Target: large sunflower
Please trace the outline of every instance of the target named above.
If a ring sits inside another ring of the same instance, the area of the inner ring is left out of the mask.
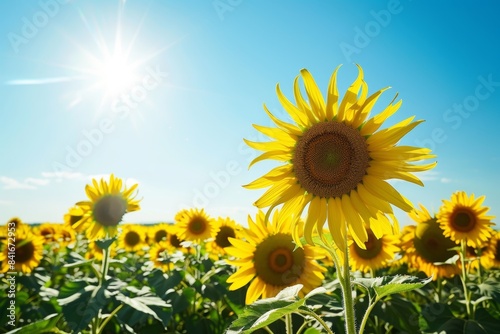
[[[44,237],[33,233],[29,227],[25,225],[17,228],[15,232],[15,242],[9,245],[6,241],[3,246],[3,250],[0,254],[1,272],[11,272],[15,271],[18,272],[29,273],[38,266],[43,256]],[[14,251],[15,257],[12,259],[12,251]],[[13,262],[12,267],[9,262]]]
[[[377,100],[387,88],[378,91],[368,97],[368,87],[363,78],[361,66],[357,77],[340,101],[336,79],[338,68],[334,71],[328,87],[326,103],[311,74],[305,69],[301,70],[301,76],[304,82],[307,100],[302,96],[298,76],[294,83],[295,105],[288,100],[277,85],[277,97],[294,122],[288,123],[277,118],[263,107],[277,127],[253,126],[274,141],[260,142],[244,141],[251,147],[265,152],[252,161],[250,165],[267,158],[285,162],[245,187],[252,189],[269,188],[255,203],[258,208],[273,207],[283,204],[282,212],[286,215],[300,216],[309,203],[309,207],[304,231],[307,242],[312,244],[313,229],[320,233],[326,220],[335,242],[340,248],[345,249],[344,240],[347,226],[355,242],[362,248],[369,237],[364,226],[380,211],[389,214],[393,212],[391,204],[409,212],[413,205],[385,180],[398,179],[424,185],[413,173],[432,169],[436,163],[414,165],[413,162],[434,158],[429,149],[409,146],[395,146],[401,138],[422,122],[411,117],[388,128],[378,131],[386,119],[399,109],[401,101],[391,103],[380,113],[369,119],[370,113]],[[373,230],[378,237],[382,236]]]
[[[424,206],[420,205],[420,210],[414,210],[410,212],[410,216],[418,225],[405,226],[401,238],[401,248],[404,254],[403,261],[408,263],[409,267],[424,272],[427,276],[431,276],[435,280],[440,277],[451,277],[460,272],[458,261],[458,257],[452,262],[448,261],[458,253],[452,249],[457,245],[450,239],[444,235],[435,217],[432,217],[428,211]]]
[[[266,222],[264,213],[260,209],[255,222],[249,217],[248,221],[249,230],[244,232],[245,240],[230,238],[232,246],[225,248],[227,254],[236,258],[227,262],[240,268],[228,278],[227,282],[231,283],[230,290],[236,290],[251,282],[248,288],[246,296],[246,304],[250,304],[260,297],[264,298],[273,297],[285,287],[302,283],[304,287],[301,293],[306,293],[321,284],[324,277],[323,272],[327,270],[321,266],[315,261],[323,256],[323,252],[317,251],[315,247],[307,245],[302,248],[296,248],[290,230],[293,218],[282,214],[276,210],[271,221]]]
[[[181,210],[182,214],[177,214],[175,219],[179,219],[176,224],[179,239],[189,241],[194,241],[199,242],[213,237],[215,233],[215,220],[206,213],[205,213],[204,209],[191,209],[189,210]]]
[[[397,245],[400,239],[395,236],[390,234],[384,234],[381,238],[377,238],[373,232],[368,227],[367,231],[368,239],[365,243],[365,249],[361,248],[355,243],[351,243],[349,253],[351,261],[352,270],[359,270],[366,273],[373,273],[377,270],[386,266],[395,259],[396,254],[400,251]]]
[[[459,243],[463,240],[466,241],[467,245],[476,248],[482,247],[493,233],[492,224],[493,216],[487,216],[486,213],[490,208],[481,205],[486,197],[484,195],[476,199],[472,193],[469,198],[464,191],[459,191],[452,194],[451,201],[443,200],[443,204],[440,209],[437,215],[438,221],[446,236],[457,243]]]
[[[91,185],[87,185],[85,189],[88,197],[91,201],[84,201],[76,203],[82,210],[83,214],[81,219],[72,225],[77,231],[83,229],[86,231],[86,235],[89,240],[101,239],[107,237],[114,237],[117,233],[118,225],[122,220],[124,213],[135,211],[140,209],[139,200],[136,200],[134,192],[137,188],[137,183],[129,188],[123,185],[122,180],[111,174],[108,182],[103,179],[99,182],[94,178]]]

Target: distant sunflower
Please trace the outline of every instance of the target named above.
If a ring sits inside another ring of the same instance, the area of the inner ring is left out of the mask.
[[[162,223],[158,224],[156,224],[148,227],[147,236],[148,243],[151,245],[167,240],[169,234],[170,224]]]
[[[355,243],[351,243],[349,252],[352,268],[354,271],[358,270],[367,273],[372,272],[373,274],[375,270],[385,267],[392,261],[393,261],[396,255],[399,251],[397,244],[399,240],[395,235],[385,234],[378,239],[373,232],[368,227],[367,231],[368,239],[365,243],[365,249],[361,248]]]
[[[82,224],[76,225],[80,227],[76,230],[75,226],[77,222],[78,222],[83,218],[84,212],[82,208],[78,206],[72,206],[68,211],[63,217],[64,221],[64,225],[73,229],[77,232],[83,232],[85,226],[86,225]]]
[[[185,211],[176,225],[178,232],[178,237],[183,240],[199,242],[213,237],[215,233],[215,220],[205,213],[204,209],[190,209],[192,210]]]
[[[453,257],[458,253],[452,249],[457,246],[453,241],[444,235],[435,217],[432,217],[428,211],[424,206],[420,205],[420,210],[415,210],[410,213],[410,217],[418,224],[415,226],[405,226],[401,238],[401,248],[404,254],[404,259],[411,268],[422,271],[428,276],[432,276],[434,281],[439,277],[451,277],[460,272],[457,259],[451,263],[444,263]]]
[[[326,103],[311,74],[306,69],[300,70],[308,100],[302,96],[298,76],[294,83],[295,105],[288,100],[277,85],[277,97],[293,121],[293,125],[279,119],[263,107],[277,127],[253,126],[259,131],[273,140],[268,142],[245,141],[250,147],[265,152],[251,162],[250,166],[257,162],[268,159],[278,160],[284,163],[246,186],[251,189],[269,188],[254,204],[259,208],[270,207],[268,213],[277,205],[283,204],[283,215],[301,216],[305,208],[309,204],[304,230],[306,241],[311,245],[314,230],[321,234],[326,220],[335,242],[341,249],[345,249],[345,231],[347,227],[355,242],[362,248],[369,237],[364,226],[380,211],[390,215],[393,211],[391,204],[407,212],[413,208],[411,203],[385,180],[398,179],[424,185],[413,173],[432,169],[436,164],[413,164],[418,161],[434,158],[430,149],[396,145],[405,135],[423,121],[415,121],[413,116],[388,128],[378,131],[386,119],[399,109],[401,101],[389,104],[381,113],[369,119],[370,113],[379,97],[387,88],[381,89],[368,97],[368,87],[363,78],[363,69],[358,65],[359,73],[357,78],[350,86],[342,99],[339,98],[336,79],[338,68],[334,71],[329,83]]]
[[[103,179],[99,182],[94,178],[91,185],[87,185],[85,189],[90,201],[84,201],[76,203],[83,211],[83,215],[81,219],[73,225],[76,230],[82,228],[86,230],[86,235],[89,240],[101,239],[107,237],[114,237],[117,233],[118,224],[121,222],[125,213],[135,211],[140,209],[139,200],[136,200],[134,192],[138,185],[134,184],[131,188],[122,187],[122,180],[111,174],[108,182]]]
[[[323,252],[318,252],[314,246],[306,245],[302,248],[296,248],[290,230],[293,218],[284,215],[276,211],[271,221],[267,223],[263,211],[258,212],[255,223],[249,216],[248,222],[249,230],[244,232],[245,240],[228,238],[233,246],[225,248],[227,254],[236,258],[227,262],[240,268],[226,280],[231,284],[228,290],[236,290],[250,283],[246,296],[246,304],[251,304],[260,297],[264,298],[273,297],[285,287],[297,284],[303,284],[302,295],[321,285],[324,278],[323,272],[327,270],[321,266],[315,261],[323,256]]]
[[[57,226],[54,225],[56,224],[48,223],[44,223],[40,225],[33,228],[33,232],[44,237],[45,241],[45,243],[51,243],[57,240],[57,235],[56,237]]]
[[[133,224],[125,224],[121,225],[122,229],[121,233],[119,234],[118,241],[118,248],[125,250],[127,252],[135,252],[140,251],[145,244],[145,232],[142,226]]]
[[[75,242],[76,238],[75,231],[72,229],[67,228],[63,225],[57,229],[56,234],[56,240],[59,245],[60,248],[65,247]]]
[[[209,242],[206,247],[207,247],[207,251],[216,256],[221,256],[226,254],[225,248],[231,246],[229,238],[235,238],[240,239],[242,227],[238,225],[235,221],[228,217],[224,218],[220,217],[216,220],[215,227],[216,225],[216,233],[213,241]]]
[[[487,216],[486,213],[490,208],[481,205],[486,197],[484,195],[476,199],[472,193],[469,198],[464,191],[459,191],[452,194],[451,201],[443,200],[443,204],[440,209],[437,215],[438,220],[441,227],[444,231],[445,236],[458,243],[463,240],[467,242],[467,246],[477,248],[481,247],[488,239],[493,234],[492,223],[493,216]]]
[[[8,262],[9,256],[13,253],[9,252],[8,244],[4,245],[3,250],[0,254],[0,263],[2,263],[1,271],[4,272],[14,271],[26,273],[29,273],[38,266],[43,257],[44,238],[41,236],[33,233],[29,227],[22,228],[20,225],[16,230],[16,235],[14,245],[15,249],[14,268],[11,268]]]
[[[488,269],[496,268],[500,268],[500,231],[495,231],[493,235],[489,240],[487,244],[486,249],[481,253],[480,261],[482,266]]]
[[[167,242],[165,241],[160,241],[151,246],[149,252],[150,258],[153,263],[154,267],[161,269],[167,272],[175,267],[174,263],[170,261],[169,255],[176,249]]]

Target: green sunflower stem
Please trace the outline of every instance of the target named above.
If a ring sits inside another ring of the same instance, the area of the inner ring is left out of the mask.
[[[293,334],[293,329],[292,318],[291,314],[287,314],[286,316],[285,314],[285,318],[286,332],[288,334]]]
[[[461,279],[463,287],[464,293],[465,302],[467,314],[468,319],[473,319],[470,306],[470,296],[467,287],[468,275],[466,269],[466,244],[465,240],[461,240],[460,256],[462,271],[462,275]]]
[[[346,248],[344,250],[344,254],[343,279],[343,286],[342,291],[343,295],[345,316],[346,326],[346,334],[356,334],[354,304],[352,293],[352,288],[350,272],[349,257],[349,250],[347,244],[347,237],[346,238],[345,242]],[[347,236],[346,232],[345,235]]]

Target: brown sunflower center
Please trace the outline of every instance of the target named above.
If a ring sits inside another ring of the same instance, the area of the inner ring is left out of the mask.
[[[368,238],[368,240],[364,243],[366,248],[367,249],[362,249],[356,244],[354,244],[355,250],[357,255],[362,258],[365,259],[372,259],[376,257],[381,253],[383,246],[383,242],[381,239],[377,239],[371,230],[367,230]]]
[[[112,195],[108,195],[101,198],[94,204],[93,211],[93,215],[96,222],[104,226],[115,226],[119,224],[122,220],[124,214],[126,213],[127,205],[126,201],[120,196]]]
[[[208,226],[207,222],[204,218],[200,217],[194,217],[189,223],[189,224],[188,228],[191,233],[197,235],[201,234],[205,232]]]
[[[452,240],[444,236],[443,232],[437,223],[435,218],[427,222],[418,224],[416,228],[414,239],[414,246],[418,254],[425,260],[431,263],[444,262],[455,255],[455,251],[448,249],[455,247],[456,245]]]
[[[16,242],[15,255],[15,259],[16,263],[25,263],[29,261],[34,258],[35,248],[35,247],[31,241],[25,242],[25,240],[21,240],[17,239]]]
[[[155,234],[154,238],[156,242],[159,242],[167,238],[167,232],[164,230],[158,230]]]
[[[292,161],[296,177],[303,188],[314,195],[322,197],[339,197],[350,192],[360,183],[366,172],[370,158],[365,138],[356,130],[342,123],[334,122],[322,122],[314,125],[304,133],[297,143],[295,149],[295,154]]]
[[[134,231],[130,231],[125,235],[124,240],[126,245],[131,247],[135,246],[140,243],[141,237],[140,239],[140,235],[136,232]]]
[[[231,244],[228,239],[230,237],[234,238],[236,236],[235,233],[234,229],[229,226],[222,226],[217,234],[215,238],[215,242],[219,247],[224,248],[230,246],[231,246]]]
[[[460,232],[468,232],[474,229],[476,222],[475,215],[468,210],[464,209],[456,209],[452,214],[450,218],[451,223],[454,229]]]
[[[305,253],[302,248],[298,248],[294,251],[295,246],[291,235],[285,234],[277,234],[270,236],[257,245],[254,255],[254,266],[256,271],[256,275],[267,284],[278,286],[287,286],[298,280],[304,270],[305,262]]]
[[[181,247],[181,242],[182,242],[175,234],[171,234],[169,239],[170,243],[173,247],[177,248]]]

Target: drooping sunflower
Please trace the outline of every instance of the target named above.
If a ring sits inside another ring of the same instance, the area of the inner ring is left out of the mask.
[[[127,252],[136,252],[141,250],[146,245],[145,240],[146,236],[144,228],[142,226],[134,224],[124,224],[118,238],[118,245],[119,249],[123,249]]]
[[[235,221],[228,217],[224,218],[220,217],[215,222],[216,227],[216,231],[215,235],[214,240],[206,244],[207,251],[215,256],[221,256],[226,255],[225,248],[231,246],[229,238],[235,238],[240,239],[242,227],[235,222]]]
[[[254,126],[258,131],[271,138],[271,142],[260,142],[244,141],[251,147],[264,152],[252,161],[249,166],[266,158],[285,162],[246,186],[251,189],[269,188],[254,204],[259,208],[271,207],[267,211],[283,203],[282,211],[287,215],[300,216],[309,203],[304,231],[307,242],[312,244],[313,229],[322,234],[322,228],[326,220],[336,244],[343,250],[345,246],[346,226],[358,246],[363,247],[368,238],[365,226],[380,211],[387,214],[393,213],[391,204],[408,212],[413,208],[412,204],[385,180],[399,179],[422,185],[422,181],[412,173],[432,169],[436,163],[420,164],[413,163],[435,157],[429,149],[409,146],[396,146],[400,139],[423,121],[414,121],[414,117],[408,118],[388,128],[378,131],[386,119],[399,109],[401,101],[391,103],[380,113],[369,119],[370,113],[379,97],[387,88],[381,89],[368,97],[368,87],[363,78],[363,69],[358,65],[359,73],[357,78],[350,86],[342,99],[339,98],[336,79],[338,68],[334,71],[329,83],[326,102],[310,73],[306,69],[300,70],[304,83],[307,100],[302,96],[298,76],[294,81],[295,105],[288,100],[277,85],[277,97],[294,123],[289,123],[277,118],[264,106],[265,110],[277,127]],[[377,238],[381,236],[373,229]]]
[[[500,231],[495,231],[492,237],[490,238],[484,251],[481,255],[480,260],[482,266],[488,269],[496,268],[500,268]]]
[[[191,210],[183,211],[183,215],[175,215],[179,220],[177,221],[176,226],[178,233],[178,237],[182,240],[199,242],[213,237],[215,233],[215,220],[206,213],[205,213],[204,209],[189,209]]]
[[[15,234],[14,251],[15,255],[13,268],[9,263],[9,260],[12,260],[11,253],[6,241],[2,248],[3,250],[0,254],[0,263],[2,263],[1,272],[18,272],[29,273],[38,266],[43,257],[44,237],[33,233],[29,227],[25,225],[26,226],[20,226],[16,229]]]
[[[400,250],[398,246],[399,238],[391,234],[384,234],[381,238],[377,238],[370,228],[367,228],[368,239],[365,243],[365,249],[361,248],[355,243],[351,243],[349,254],[353,271],[359,270],[365,273],[373,273],[378,269],[385,267],[395,259],[396,255]]]
[[[138,185],[136,184],[127,189],[123,184],[121,179],[111,174],[108,182],[103,179],[99,182],[95,179],[92,180],[92,185],[87,185],[85,189],[88,197],[91,201],[82,201],[75,204],[83,210],[83,215],[81,219],[72,226],[77,230],[84,229],[89,240],[101,239],[107,237],[113,237],[117,235],[118,224],[121,222],[125,213],[135,211],[140,209],[139,200],[135,199],[135,191]]]
[[[306,245],[302,248],[296,248],[290,230],[293,218],[288,215],[286,216],[276,210],[271,221],[266,221],[264,213],[259,210],[255,223],[250,217],[248,218],[249,230],[244,232],[244,240],[233,238],[228,238],[232,246],[225,248],[227,254],[236,258],[227,261],[231,264],[240,268],[228,278],[227,282],[231,283],[230,290],[236,290],[250,283],[246,296],[246,304],[251,304],[260,297],[264,298],[273,297],[285,287],[297,284],[303,284],[302,295],[322,284],[324,277],[323,272],[327,270],[315,262],[325,254],[313,246]]]
[[[459,191],[452,194],[451,201],[443,200],[443,204],[440,209],[437,215],[438,221],[446,236],[457,243],[459,243],[463,240],[466,241],[467,245],[476,248],[481,248],[493,234],[492,223],[493,216],[487,216],[486,213],[490,208],[482,206],[485,196],[475,199],[474,193],[469,196],[463,191]]]
[[[424,272],[428,276],[432,276],[433,279],[451,277],[460,272],[458,261],[457,251],[451,249],[457,246],[452,240],[444,235],[442,230],[439,225],[436,218],[431,216],[427,209],[422,205],[420,205],[420,210],[414,209],[409,215],[418,225],[405,226],[401,238],[401,242],[400,246],[403,252],[403,262],[407,262],[410,268]],[[455,260],[451,261],[449,260],[455,256]]]

